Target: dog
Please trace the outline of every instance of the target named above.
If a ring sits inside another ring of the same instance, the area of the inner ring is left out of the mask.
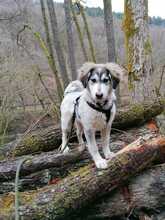
[[[87,62],[78,71],[78,79],[70,83],[65,90],[64,94],[64,98],[61,104],[61,117],[62,139],[62,145],[61,150],[65,153],[69,151],[69,147],[67,146],[68,140],[68,136],[74,123],[76,127],[76,130],[80,148],[79,150],[84,151],[85,145],[82,135],[84,133],[87,143],[88,150],[98,169],[106,169],[108,165],[108,160],[112,158],[115,154],[111,151],[109,146],[110,142],[110,136],[111,126],[116,114],[116,98],[115,91],[119,83],[122,79],[124,74],[124,69],[116,63],[96,64]],[[105,159],[100,154],[96,142],[95,135],[96,131],[100,131],[102,143],[102,148]]]

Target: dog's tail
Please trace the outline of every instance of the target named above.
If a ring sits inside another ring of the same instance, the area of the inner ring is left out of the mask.
[[[73,81],[70,83],[69,84],[66,88],[64,92],[64,96],[69,93],[78,92],[82,92],[84,88],[83,84],[80,82],[82,81],[76,80],[74,81]]]

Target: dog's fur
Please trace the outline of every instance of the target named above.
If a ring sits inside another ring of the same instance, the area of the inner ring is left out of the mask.
[[[83,132],[84,132],[87,143],[88,149],[95,163],[97,168],[103,169],[107,168],[107,160],[112,158],[113,154],[110,150],[109,146],[110,138],[110,134],[111,126],[115,116],[116,112],[116,107],[115,102],[116,98],[115,94],[115,90],[119,81],[121,81],[124,73],[124,69],[115,63],[99,64],[90,63],[86,63],[78,70],[78,80],[71,82],[65,90],[64,97],[61,106],[61,116],[62,138],[62,149],[66,153],[69,149],[67,145],[67,138],[72,126],[72,121],[74,110],[76,114],[75,123],[77,130],[77,135],[79,142],[80,146],[80,150],[84,150],[85,146],[82,136]],[[95,138],[95,132],[100,130],[102,141],[102,147],[105,159],[99,153]],[[108,119],[102,111],[104,110],[110,111],[110,116]],[[95,106],[95,109],[89,105]],[[75,105],[76,101],[78,103]],[[100,111],[97,111],[98,108]],[[90,105],[87,103],[91,103]],[[78,99],[76,98],[81,97]]]

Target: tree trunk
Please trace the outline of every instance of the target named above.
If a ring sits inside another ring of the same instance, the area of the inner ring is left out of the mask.
[[[85,14],[83,6],[79,3],[76,4],[79,4],[80,11],[84,24],[85,29],[86,31],[89,44],[90,51],[91,53],[92,60],[95,64],[96,63],[96,59],[95,52],[92,40],[92,37],[90,32],[89,27],[86,16],[86,14]]]
[[[104,20],[106,32],[107,43],[108,55],[108,62],[116,62],[117,60],[116,55],[115,42],[114,31],[113,18],[112,7],[111,0],[103,0],[104,4]],[[118,101],[119,104],[120,102],[120,86],[119,84],[116,90],[116,93]]]
[[[132,214],[139,213],[142,211],[146,210],[148,214],[153,215],[158,213],[159,209],[162,209],[163,205],[165,209],[165,162],[164,164],[158,165],[144,171],[134,178],[131,179],[130,183],[124,183],[120,188],[113,192],[106,198],[102,201],[99,200],[92,208],[92,212],[88,214],[91,219],[95,219],[97,217],[103,218],[107,217],[111,218],[115,215],[117,220],[119,216],[128,216]],[[86,214],[87,217],[83,219],[88,219]],[[85,212],[88,213],[88,210]],[[90,207],[89,210],[90,212]]]
[[[113,20],[112,8],[111,4],[111,0],[106,0],[102,1],[104,2],[104,19],[106,31],[107,44],[108,54],[108,61],[111,62],[116,62],[116,58],[115,43],[114,31]]]
[[[150,140],[132,144],[131,146],[127,146],[124,151],[120,151],[113,159],[109,161],[109,166],[107,170],[96,171],[96,168],[91,165],[84,167],[77,171],[72,173],[61,181],[55,185],[44,187],[32,192],[20,193],[19,197],[20,199],[19,215],[24,219],[65,219],[88,205],[93,203],[97,199],[98,199],[112,191],[125,181],[152,164],[155,161],[165,161],[165,138],[161,137],[157,137],[155,138],[151,138]],[[14,194],[8,194],[0,198],[0,219],[14,219]]]
[[[86,49],[84,42],[83,37],[79,23],[74,9],[74,5],[72,3],[71,11],[72,9],[72,14],[73,18],[77,31],[80,43],[80,44],[82,51],[85,61],[88,61],[89,60],[88,57]]]
[[[45,129],[41,132],[35,132],[27,136],[19,143],[16,143],[10,147],[12,148],[8,150],[8,154],[10,154],[14,156],[18,156],[44,151],[49,151],[59,147],[61,143],[61,130],[59,126],[55,126],[57,127],[50,127],[46,129]],[[134,126],[141,125],[147,121],[158,115],[164,110],[165,104],[163,101],[159,101],[161,102],[153,103],[145,103],[132,106],[130,106],[130,108],[126,110],[125,109],[118,111],[112,126],[114,128],[120,129],[127,128],[127,129]],[[74,132],[70,140],[71,141],[75,140],[75,134]]]
[[[123,27],[125,34],[125,41],[127,53],[127,65],[129,76],[128,75],[129,81],[129,86],[132,98],[132,102],[136,103],[146,101],[146,100],[155,98],[154,87],[152,77],[153,70],[152,69],[152,49],[151,42],[149,34],[148,15],[148,0],[138,0],[140,1],[132,0],[125,0],[125,10],[123,23]]]
[[[59,78],[57,69],[55,61],[53,49],[51,40],[50,35],[48,23],[48,19],[47,19],[45,7],[44,2],[44,0],[40,0],[41,10],[44,24],[46,37],[46,41],[48,46],[50,57],[50,64],[52,65],[50,65],[54,75],[56,83],[58,97],[60,102],[62,100],[63,90],[62,84]]]
[[[55,167],[58,171],[60,167],[61,169],[68,166],[66,165],[69,164],[70,166],[76,162],[77,162],[89,157],[87,153],[83,152],[73,151],[65,155],[65,154],[58,153],[57,151],[50,151],[52,152],[38,154],[34,156],[30,155],[27,157],[26,155],[25,161],[22,166],[20,174],[20,176],[26,176],[28,175],[42,170],[51,168]],[[16,172],[18,165],[23,158],[22,157],[20,158],[5,160],[0,162],[0,182],[5,182],[3,181],[11,180],[15,178]]]
[[[69,78],[68,78],[66,65],[64,55],[62,50],[60,41],[59,37],[58,28],[57,20],[55,11],[54,6],[53,0],[47,0],[48,9],[49,13],[50,21],[52,30],[53,40],[56,51],[58,61],[60,69],[62,79],[65,87],[66,87],[69,82]]]
[[[60,173],[65,173],[65,175],[70,172],[88,164],[92,161],[90,156],[87,150],[80,152],[78,150],[78,143],[72,143],[70,147],[71,149],[69,153],[64,155],[59,152],[55,150],[34,155],[25,156],[25,161],[22,166],[20,176],[26,176],[32,173],[37,172],[41,170],[53,168],[53,172],[50,178],[55,178],[60,168]],[[139,138],[143,135],[146,137],[153,135],[153,131],[148,128],[147,124],[138,128],[131,129],[126,132],[118,132],[111,134],[111,138],[110,147],[112,152],[116,153],[122,149],[123,147],[132,142],[135,141],[135,137]],[[24,157],[9,158],[0,162],[0,182],[8,181],[14,179],[16,173],[17,167],[20,162]],[[99,138],[97,138],[97,143],[100,150],[102,145]],[[159,127],[156,131],[158,132]]]
[[[72,5],[71,7],[71,0],[64,0],[65,17],[66,29],[67,35],[68,49],[69,59],[72,76],[72,80],[76,80],[77,78],[77,72],[75,56],[74,44],[73,33],[72,26],[71,9]]]

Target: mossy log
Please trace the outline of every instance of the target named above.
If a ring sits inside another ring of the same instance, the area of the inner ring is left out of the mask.
[[[57,127],[50,127],[46,129],[39,132],[35,132],[25,137],[20,143],[13,145],[9,151],[14,156],[18,156],[44,151],[49,151],[59,147],[61,143],[61,131],[60,126],[55,126]],[[113,128],[122,129],[127,129],[133,126],[141,125],[152,118],[158,115],[164,110],[165,106],[165,101],[163,100],[152,103],[144,103],[131,106],[126,110],[127,109],[120,110],[118,111],[115,119],[112,126]],[[74,132],[70,140],[71,141],[75,140],[76,136]]]
[[[90,218],[92,215],[94,220],[94,216],[110,217],[115,216],[128,216],[132,211],[132,215],[138,212],[146,210],[148,214],[149,213],[153,213],[155,210],[156,215],[158,210],[164,207],[165,209],[165,163],[158,165],[154,166],[149,169],[144,171],[134,178],[132,178],[130,182],[124,185],[110,194],[107,198],[102,201],[97,202],[94,207],[91,208],[91,213],[89,214]],[[90,208],[89,211],[90,213]]]
[[[64,169],[67,165],[68,164],[74,164],[78,161],[82,160],[88,157],[88,154],[84,152],[85,153],[73,150],[67,154],[57,153],[57,151],[53,151],[45,153],[38,154],[34,156],[30,155],[32,156],[27,157],[22,165],[21,169],[20,176],[26,176],[32,173],[34,173],[41,170],[48,169],[54,167],[55,170],[56,168],[58,172],[59,169]],[[1,161],[0,162],[0,182],[11,180],[15,178],[16,172],[18,165],[23,158],[24,157],[19,157],[19,158]]]
[[[91,157],[87,150],[80,152],[78,150],[78,146],[76,143],[72,143],[70,152],[67,154],[62,154],[56,150],[55,150],[34,155],[25,156],[27,158],[22,165],[20,176],[26,176],[33,173],[37,172],[41,170],[53,168],[53,173],[50,178],[56,178],[56,173],[60,172],[61,174],[64,173],[66,174],[74,169],[75,170],[81,167],[86,165],[91,162]],[[147,124],[138,128],[131,129],[124,133],[118,132],[111,134],[111,141],[110,146],[112,151],[116,153],[128,144],[132,142],[137,138],[142,136],[149,136],[153,134],[153,131],[148,128]],[[24,156],[20,156],[22,157],[10,158],[0,161],[0,182],[9,181],[14,179],[16,174],[17,167],[20,162],[24,157]],[[99,149],[101,149],[100,139],[97,139]]]
[[[93,165],[89,165],[80,169],[77,171],[72,173],[55,185],[44,187],[36,191],[19,193],[20,202],[19,213],[21,219],[38,219],[36,220],[45,219],[68,219],[73,214],[89,205],[106,194],[106,195],[128,179],[152,164],[155,161],[165,161],[165,137],[160,137],[150,138],[147,142],[142,139],[135,142],[118,152],[116,156],[109,161],[108,169],[98,171]],[[14,219],[14,193],[0,197],[0,219]]]

